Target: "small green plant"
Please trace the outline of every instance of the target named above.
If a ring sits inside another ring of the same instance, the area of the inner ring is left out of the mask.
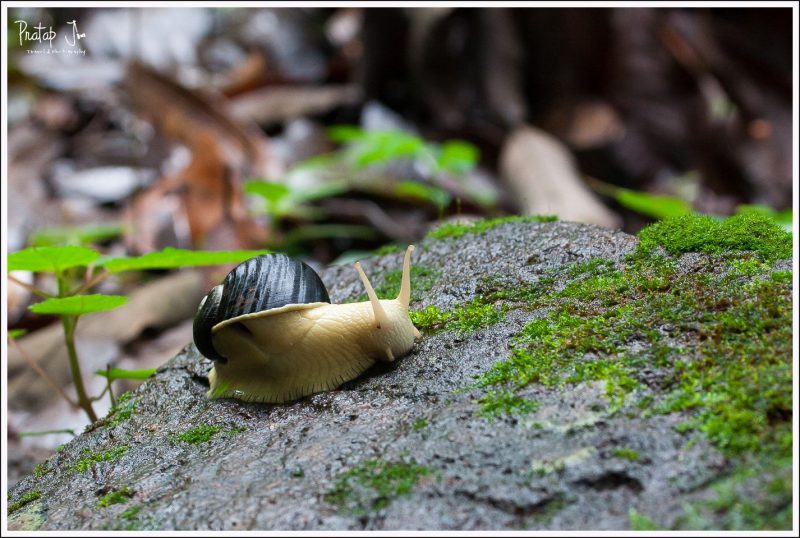
[[[372,227],[335,223],[319,224],[313,223],[327,217],[326,210],[311,203],[353,191],[367,192],[381,197],[430,204],[442,214],[453,200],[451,189],[485,207],[495,204],[495,193],[465,180],[465,174],[474,168],[479,158],[479,150],[473,145],[463,140],[450,140],[440,144],[426,141],[419,137],[399,130],[373,131],[350,125],[337,125],[328,130],[329,138],[342,146],[333,152],[309,158],[294,165],[281,181],[252,178],[243,185],[245,193],[260,198],[264,209],[274,225],[286,219],[297,219],[313,222],[295,228],[278,239],[283,250],[298,242],[321,238],[341,238],[376,239],[377,235]],[[386,167],[398,161],[412,161],[421,179],[406,179],[389,182],[381,180]]]
[[[8,271],[22,270],[40,273],[50,273],[56,277],[57,293],[53,294],[18,280],[9,274],[10,279],[45,300],[28,307],[33,313],[60,316],[69,359],[71,372],[78,400],[71,398],[39,368],[34,367],[34,362],[29,360],[30,365],[73,406],[82,409],[93,423],[98,420],[92,404],[106,392],[110,392],[111,381],[135,374],[116,369],[105,372],[110,384],[105,391],[97,397],[90,397],[85,390],[80,363],[75,345],[75,333],[78,321],[82,315],[115,309],[127,302],[127,297],[115,295],[87,294],[90,290],[110,275],[131,270],[166,269],[240,262],[264,251],[233,251],[205,252],[170,248],[136,257],[107,258],[92,248],[77,246],[46,246],[28,248],[8,255]],[[145,374],[141,371],[134,375],[141,376]],[[14,337],[11,341],[19,347]],[[23,357],[28,358],[20,348]]]
[[[35,247],[64,245],[87,246],[93,243],[100,242],[120,236],[125,231],[124,226],[120,223],[113,223],[109,224],[96,224],[80,226],[48,228],[37,231],[30,239],[30,244]]]

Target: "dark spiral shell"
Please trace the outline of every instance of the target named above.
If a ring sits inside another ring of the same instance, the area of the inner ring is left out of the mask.
[[[201,302],[193,324],[193,337],[197,348],[205,356],[213,360],[225,362],[226,359],[215,350],[212,343],[212,328],[220,322],[244,315],[270,310],[292,304],[302,304],[323,302],[330,303],[329,295],[321,279],[312,268],[305,263],[282,254],[266,254],[246,260],[236,267],[228,274],[221,284],[212,289]]]

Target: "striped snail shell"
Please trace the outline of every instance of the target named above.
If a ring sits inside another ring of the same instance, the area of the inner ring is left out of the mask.
[[[218,353],[212,342],[212,328],[222,322],[291,305],[304,305],[320,303],[330,303],[329,295],[322,281],[315,271],[305,263],[283,254],[264,254],[244,261],[232,270],[220,285],[216,286],[202,300],[193,323],[193,337],[198,350],[207,357],[224,363],[227,359]]]

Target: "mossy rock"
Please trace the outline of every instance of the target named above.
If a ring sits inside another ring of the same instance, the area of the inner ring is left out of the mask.
[[[635,237],[593,226],[533,219],[490,221],[431,234],[412,256],[421,282],[410,308],[424,335],[409,354],[391,364],[382,363],[337,389],[282,406],[205,399],[210,363],[189,346],[144,383],[115,414],[66,445],[40,471],[23,479],[8,492],[14,522],[26,517],[43,530],[65,529],[216,530],[360,530],[791,529],[792,295],[791,237],[761,217],[749,215],[721,222],[692,216],[654,224]],[[352,267],[333,267],[321,273],[334,303],[357,299],[363,290]],[[362,262],[386,295],[392,293],[403,252],[397,251]]]

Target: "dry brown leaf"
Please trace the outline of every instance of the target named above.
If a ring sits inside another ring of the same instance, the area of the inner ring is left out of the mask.
[[[507,140],[503,148],[500,159],[501,175],[520,201],[521,210],[526,214],[558,215],[561,219],[594,224],[616,229],[621,223],[620,218],[600,202],[592,192],[585,186],[579,175],[573,158],[565,146],[554,137],[536,128],[525,126],[514,131]]]
[[[265,150],[268,142],[256,125],[229,116],[226,110],[227,104],[221,96],[213,98],[183,87],[147,67],[135,63],[130,66],[125,86],[138,110],[156,124],[167,139],[187,146],[192,156],[186,168],[173,176],[165,177],[136,200],[127,215],[135,232],[128,237],[128,243],[141,253],[169,245],[208,247],[213,244],[226,248],[249,247],[263,243],[264,234],[249,221],[240,184],[244,178],[255,176],[265,177],[271,173],[266,166]],[[184,244],[188,234],[190,245]]]
[[[271,87],[253,91],[238,97],[232,101],[231,110],[233,116],[238,119],[247,119],[263,124],[283,122],[294,118],[325,113],[337,107],[358,104],[362,98],[362,93],[359,87],[355,85],[330,85],[322,87],[284,86]]]
[[[268,61],[263,52],[257,50],[252,52],[238,65],[232,69],[226,74],[224,82],[220,90],[226,97],[230,98],[250,92],[264,85],[270,81],[270,74]]]

